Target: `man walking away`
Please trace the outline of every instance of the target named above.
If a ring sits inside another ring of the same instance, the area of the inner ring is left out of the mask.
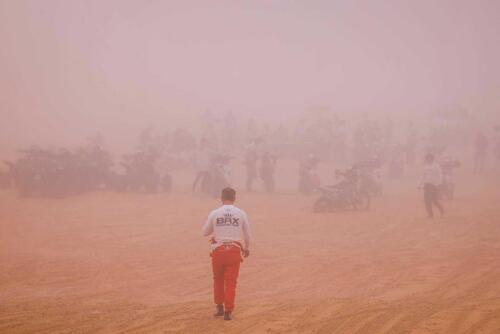
[[[222,206],[210,213],[206,222],[203,227],[203,232],[204,236],[212,235],[211,242],[211,250],[213,277],[214,301],[216,305],[216,311],[215,316],[224,316],[224,320],[231,320],[231,315],[234,308],[235,293],[240,264],[242,261],[242,257],[248,257],[251,234],[250,229],[250,225],[246,213],[235,206],[236,193],[234,189],[228,187],[223,189],[221,195]]]
[[[433,206],[437,206],[442,216],[444,213],[443,208],[439,200],[439,187],[442,183],[442,173],[441,166],[434,161],[434,155],[428,153],[425,157],[425,165],[422,179],[421,188],[423,185],[424,195],[424,201],[428,217],[429,218],[433,218]]]

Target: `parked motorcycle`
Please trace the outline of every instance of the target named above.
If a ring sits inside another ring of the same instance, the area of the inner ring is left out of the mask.
[[[359,187],[362,189],[366,189],[370,195],[370,197],[377,197],[382,195],[383,189],[380,174],[381,161],[377,158],[374,158],[357,164],[356,163],[355,168],[357,169],[359,181]]]
[[[317,213],[351,209],[356,210],[368,210],[371,202],[370,193],[366,183],[362,182],[362,179],[357,168],[352,168],[343,172],[341,171],[336,171],[336,175],[343,178],[340,182],[334,185],[318,187],[316,191],[320,192],[320,196],[314,204],[313,210]]]
[[[129,155],[125,155],[121,164],[124,173],[113,172],[110,176],[110,180],[111,188],[117,191],[145,192],[149,193],[162,192],[169,192],[172,187],[172,177],[168,174],[160,174],[155,169],[156,156],[149,152],[142,151]]]

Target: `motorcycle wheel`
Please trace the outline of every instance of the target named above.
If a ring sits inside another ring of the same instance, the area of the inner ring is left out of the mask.
[[[332,203],[331,200],[325,197],[319,197],[314,204],[313,211],[316,213],[322,213],[326,212],[331,211],[332,207]]]

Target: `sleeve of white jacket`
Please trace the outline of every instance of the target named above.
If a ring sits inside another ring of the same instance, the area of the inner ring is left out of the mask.
[[[242,229],[245,245],[246,249],[249,249],[250,244],[251,234],[250,223],[246,214],[245,212],[243,215],[244,219],[243,220]]]
[[[211,212],[208,217],[202,229],[203,233],[204,236],[208,236],[213,233],[213,225],[212,220],[213,213]]]

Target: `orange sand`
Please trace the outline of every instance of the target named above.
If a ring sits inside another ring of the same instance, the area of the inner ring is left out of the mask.
[[[373,209],[368,212],[345,212],[319,215],[311,213],[313,198],[292,194],[240,194],[238,204],[248,212],[253,224],[254,240],[251,257],[242,265],[237,293],[237,306],[232,323],[212,318],[211,279],[207,241],[201,237],[201,225],[208,211],[217,204],[216,200],[185,194],[158,195],[99,193],[63,199],[18,199],[12,191],[0,192],[0,333],[371,333],[500,333],[500,192],[494,185],[484,182],[474,186],[470,182],[468,194],[461,194],[453,203],[446,203],[447,217],[430,221],[426,219],[416,190],[410,187],[400,192],[390,191],[383,198],[373,200]]]

